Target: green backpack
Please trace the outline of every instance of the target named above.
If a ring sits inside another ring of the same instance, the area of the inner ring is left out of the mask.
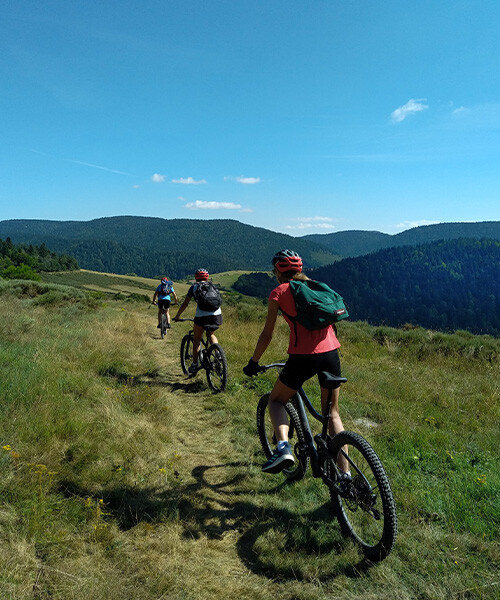
[[[286,315],[293,323],[297,322],[309,330],[318,330],[326,327],[348,317],[348,312],[341,296],[324,283],[312,280],[291,280],[290,283],[291,292],[294,299],[297,312],[297,316],[293,317]]]

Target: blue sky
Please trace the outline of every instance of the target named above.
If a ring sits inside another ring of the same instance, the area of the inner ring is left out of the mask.
[[[3,1],[0,12],[0,220],[20,218],[83,220],[123,214],[177,218],[229,218],[293,235],[360,229],[395,233],[423,223],[500,220],[500,11],[498,0],[436,0],[411,3],[398,0],[174,0]]]

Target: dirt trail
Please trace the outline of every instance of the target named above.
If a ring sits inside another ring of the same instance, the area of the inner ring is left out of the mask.
[[[169,407],[168,414],[174,435],[170,442],[173,451],[180,455],[176,468],[177,475],[172,493],[177,503],[179,518],[176,524],[165,529],[160,543],[169,547],[168,556],[162,557],[177,574],[180,597],[218,598],[222,589],[237,598],[260,598],[256,590],[262,587],[262,578],[248,568],[242,536],[255,517],[256,507],[254,502],[247,502],[246,495],[255,493],[246,481],[249,466],[234,459],[233,426],[226,411],[219,409],[222,396],[215,395],[209,390],[204,372],[199,373],[195,378],[186,378],[180,367],[179,350],[182,337],[189,329],[189,323],[174,324],[162,341],[150,310],[145,316],[138,315],[145,332],[147,350],[155,356],[160,366],[160,378],[163,388],[161,399]],[[192,590],[184,596],[188,587]]]

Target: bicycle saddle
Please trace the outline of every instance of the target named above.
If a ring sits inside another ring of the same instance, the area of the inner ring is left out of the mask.
[[[333,389],[337,388],[341,384],[347,382],[347,378],[337,376],[325,371],[321,371],[318,375],[319,382],[321,387],[328,389]]]

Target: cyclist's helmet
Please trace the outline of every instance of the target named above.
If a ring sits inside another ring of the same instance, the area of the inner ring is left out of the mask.
[[[195,280],[198,281],[207,281],[209,278],[209,274],[207,270],[205,269],[198,269],[195,274]]]
[[[303,264],[301,258],[294,250],[285,249],[276,253],[272,260],[273,266],[280,272],[285,272],[290,271],[301,272]]]
[[[162,277],[161,282],[162,284],[166,284],[168,283],[168,279],[166,277]]]

